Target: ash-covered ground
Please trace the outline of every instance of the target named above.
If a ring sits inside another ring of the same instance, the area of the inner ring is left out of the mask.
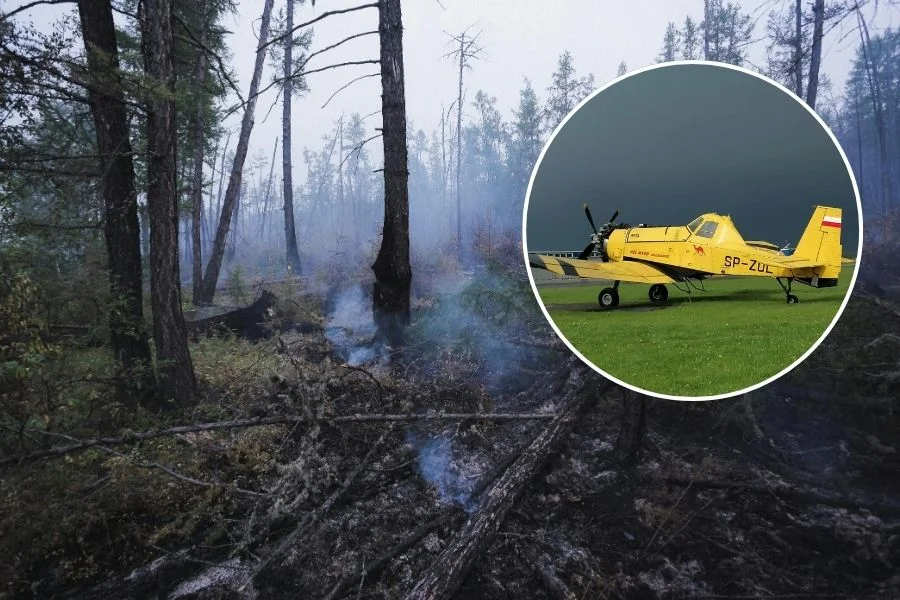
[[[348,285],[324,300],[321,327],[283,333],[255,348],[280,356],[279,368],[266,373],[266,383],[241,413],[249,416],[304,415],[302,422],[199,432],[181,442],[194,475],[219,482],[185,505],[182,516],[160,520],[143,550],[122,558],[106,557],[103,570],[79,581],[44,578],[30,589],[8,587],[8,597],[131,598],[403,598],[485,506],[500,479],[560,410],[574,370],[584,379],[576,391],[586,399],[584,407],[489,535],[449,598],[896,598],[900,593],[900,423],[895,396],[897,364],[883,358],[899,348],[900,315],[892,301],[863,292],[854,298],[829,340],[805,364],[775,384],[747,396],[711,403],[681,403],[643,398],[615,386],[580,365],[554,339],[522,284],[482,278],[477,287],[464,285],[418,300],[407,348],[379,346],[368,318],[366,289]],[[334,420],[343,416],[437,415],[442,413],[533,415],[527,419],[431,418],[362,421]],[[191,487],[153,471],[167,486]],[[121,513],[118,520],[138,519],[138,514]]]

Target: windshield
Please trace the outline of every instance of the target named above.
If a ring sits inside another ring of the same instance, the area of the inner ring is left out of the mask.
[[[687,228],[691,231],[689,232],[694,233],[700,225],[701,221],[702,221],[702,217],[697,217],[697,218],[687,225]]]
[[[705,221],[696,233],[698,237],[708,238],[712,238],[716,231],[718,223],[714,221]]]

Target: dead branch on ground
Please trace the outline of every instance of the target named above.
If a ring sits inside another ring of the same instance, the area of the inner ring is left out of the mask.
[[[82,440],[72,444],[52,447],[22,455],[0,459],[0,467],[23,463],[45,458],[54,458],[100,446],[111,446],[127,444],[186,433],[243,428],[272,425],[311,423],[308,415],[280,415],[282,416],[263,417],[177,426],[161,430],[129,433],[119,437],[110,437]],[[549,413],[436,413],[414,414],[381,414],[356,414],[317,419],[317,423],[334,425],[352,423],[438,421],[484,421],[497,422],[527,420],[552,420],[556,415]],[[38,429],[25,429],[25,433],[44,434],[49,433]]]
[[[300,538],[320,520],[354,483],[359,475],[372,461],[375,456],[383,447],[386,441],[395,429],[396,423],[392,423],[385,430],[359,463],[344,479],[339,488],[332,493],[319,507],[307,513],[294,530],[279,542],[275,549],[254,568],[243,585],[238,590],[243,591],[256,577],[262,571],[293,545],[299,542]]]
[[[582,365],[569,362],[563,408],[554,419],[529,445],[510,468],[506,470],[498,481],[485,495],[479,507],[448,545],[443,552],[422,575],[418,583],[405,598],[409,600],[434,600],[449,599],[463,581],[475,560],[495,536],[507,513],[527,486],[541,471],[545,463],[555,452],[557,447],[573,428],[578,416],[596,399],[596,394],[587,393],[585,386],[596,379],[586,377],[589,371]]]

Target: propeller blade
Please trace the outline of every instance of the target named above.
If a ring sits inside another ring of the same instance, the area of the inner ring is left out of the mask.
[[[578,257],[578,259],[583,260],[587,259],[593,251],[596,245],[595,243],[591,242],[584,249]]]
[[[584,202],[583,207],[588,220],[595,234],[599,233],[594,222],[589,208],[586,202],[585,204]]]
[[[609,223],[611,223],[615,222],[616,219],[619,214],[619,210],[617,209],[613,214],[611,218],[609,219]]]

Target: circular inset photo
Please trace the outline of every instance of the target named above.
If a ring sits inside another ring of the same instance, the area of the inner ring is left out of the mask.
[[[619,78],[590,96],[570,113],[549,139],[532,174],[523,219],[524,248],[532,287],[552,328],[580,358],[607,377],[633,390],[659,397],[680,400],[713,400],[746,392],[770,382],[794,368],[820,344],[840,316],[856,278],[862,242],[862,215],[856,184],[847,159],[827,125],[811,109],[780,85],[750,71],[718,63],[682,62],[649,67]]]

